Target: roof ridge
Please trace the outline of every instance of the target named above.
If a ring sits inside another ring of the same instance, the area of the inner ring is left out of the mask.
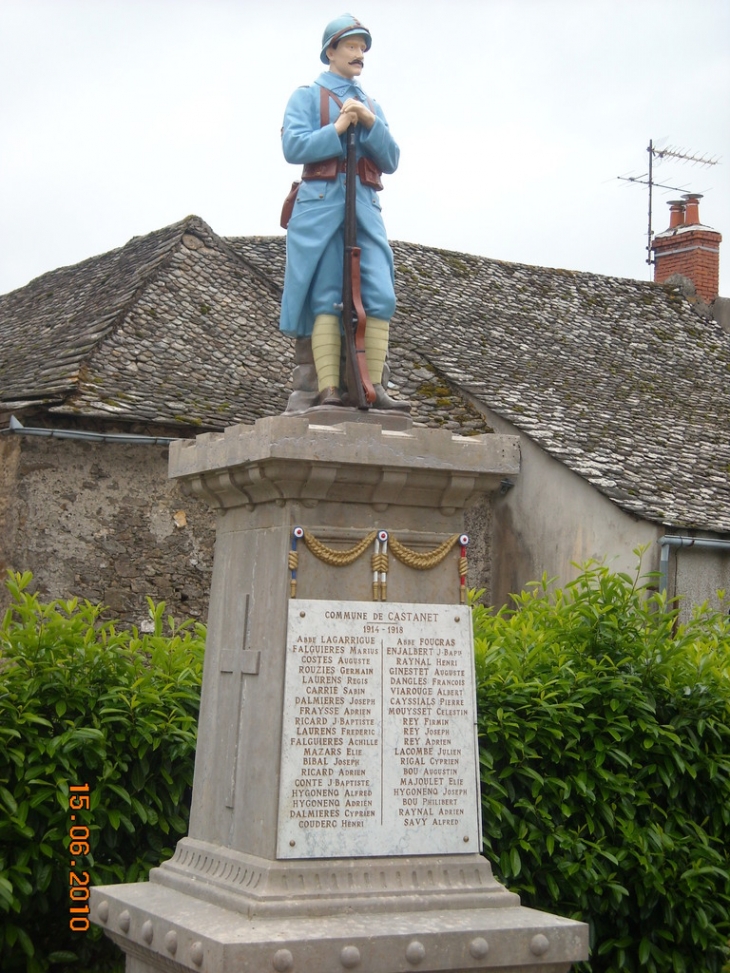
[[[78,358],[75,379],[70,385],[68,391],[63,397],[64,402],[73,399],[74,394],[78,389],[83,369],[102,346],[111,338],[122,325],[130,311],[138,302],[141,296],[160,275],[161,271],[169,266],[177,249],[181,246],[185,231],[197,222],[212,234],[213,232],[202,219],[194,215],[189,215],[182,220],[149,234],[133,237],[117,250],[121,252],[135,241],[152,237],[156,234],[180,228],[177,236],[171,233],[169,242],[162,254],[150,261],[149,269],[142,275],[141,283],[130,294],[127,300],[121,304],[116,314],[112,315],[108,324],[99,335]],[[68,320],[72,320],[78,315],[72,315]],[[110,251],[100,257],[115,252]]]
[[[161,236],[176,227],[185,225],[191,220],[197,220],[204,223],[199,217],[193,215],[149,233],[131,236],[124,244],[85,258],[79,261],[59,266],[45,272],[33,278],[25,284],[12,290],[0,295],[0,302],[20,292],[36,286],[45,279],[55,278],[64,271],[81,270],[96,263],[101,259],[120,253],[136,241],[145,240],[158,235]],[[175,238],[171,235],[170,246],[172,246]]]
[[[439,256],[462,261],[473,261],[483,265],[491,265],[503,268],[512,268],[516,271],[540,272],[555,275],[564,278],[595,278],[608,281],[627,281],[642,287],[655,288],[661,286],[655,282],[641,278],[602,273],[598,271],[583,270],[529,263],[523,261],[511,260],[470,252],[401,240],[389,239],[390,248],[401,248],[405,251],[426,252]]]
[[[238,235],[221,237],[229,250],[252,273],[268,287],[277,300],[281,300],[283,292],[283,286],[277,284],[271,276],[237,249],[231,242],[239,240],[251,241],[274,242],[285,239],[284,235],[267,235],[263,236],[249,235]]]
[[[60,286],[67,294],[73,294],[75,278],[87,275],[94,281],[86,292],[79,295],[78,303],[67,310],[62,319],[48,326],[53,330],[57,324],[63,331],[70,332],[76,327],[74,345],[61,362],[56,356],[56,365],[60,367],[51,387],[38,390],[38,396],[46,397],[50,391],[64,403],[79,390],[82,371],[96,352],[119,328],[141,296],[169,264],[180,247],[185,233],[193,231],[213,233],[204,221],[195,215],[191,215],[170,225],[140,236],[134,236],[121,246],[70,265],[50,271],[13,292],[0,296],[0,308],[4,304],[9,308],[12,321],[14,304],[22,309],[24,297],[35,303],[37,293],[49,288],[48,297]],[[110,281],[113,295],[120,300],[95,305]]]

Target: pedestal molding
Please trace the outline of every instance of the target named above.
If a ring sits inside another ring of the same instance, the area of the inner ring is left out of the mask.
[[[494,435],[459,437],[449,431],[414,428],[406,432],[383,429],[377,422],[359,423],[345,421],[337,425],[319,427],[306,418],[284,417],[261,419],[253,426],[233,426],[220,433],[201,435],[194,443],[180,439],[170,446],[170,476],[181,480],[182,486],[212,506],[225,509],[291,500],[306,502],[330,501],[372,505],[381,511],[394,504],[433,508],[449,515],[467,505],[474,497],[496,491],[504,477],[519,473],[520,457],[517,437]]]
[[[240,853],[188,837],[179,841],[173,858],[151,872],[150,881],[248,915],[336,915],[344,912],[363,913],[422,911],[426,907],[437,911],[470,908],[496,908],[519,905],[519,897],[508,891],[494,879],[490,863],[478,854],[452,856],[395,858],[321,859],[278,862]]]

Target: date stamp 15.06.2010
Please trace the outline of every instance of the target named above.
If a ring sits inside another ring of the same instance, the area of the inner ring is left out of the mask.
[[[69,925],[71,930],[77,932],[86,932],[89,928],[89,873],[81,869],[80,859],[89,854],[89,826],[76,824],[77,812],[90,809],[89,784],[69,786],[69,810],[70,814],[69,835],[70,841],[68,850],[70,855],[69,886]]]

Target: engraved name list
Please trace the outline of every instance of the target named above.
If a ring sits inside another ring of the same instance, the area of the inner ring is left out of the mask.
[[[478,774],[471,624],[470,612],[462,606],[331,602],[298,599],[289,604],[277,853],[279,858],[342,857],[465,853],[479,850]]]

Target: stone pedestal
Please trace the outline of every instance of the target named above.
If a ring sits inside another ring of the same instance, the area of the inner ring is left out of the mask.
[[[426,570],[390,557],[385,613],[389,603],[437,606],[462,625],[460,545],[452,542],[462,529],[463,511],[519,471],[519,448],[515,437],[493,436],[462,438],[427,429],[389,430],[371,421],[316,426],[309,418],[276,417],[172,445],[169,474],[219,511],[189,837],[179,842],[174,857],[151,873],[150,882],[93,889],[90,916],[128,953],[127,973],[193,970],[210,972],[275,969],[279,973],[317,973],[500,969],[558,971],[587,956],[587,926],[521,907],[518,898],[494,881],[489,863],[477,852],[478,835],[464,833],[464,853],[443,854],[436,839],[433,854],[359,856],[356,842],[343,858],[307,857],[277,857],[281,770],[293,723],[284,709],[287,656],[287,621],[293,597],[345,607],[380,598],[368,555],[334,567],[294,537],[295,526],[330,551],[351,551],[381,529],[417,558],[442,547],[448,553]]]

